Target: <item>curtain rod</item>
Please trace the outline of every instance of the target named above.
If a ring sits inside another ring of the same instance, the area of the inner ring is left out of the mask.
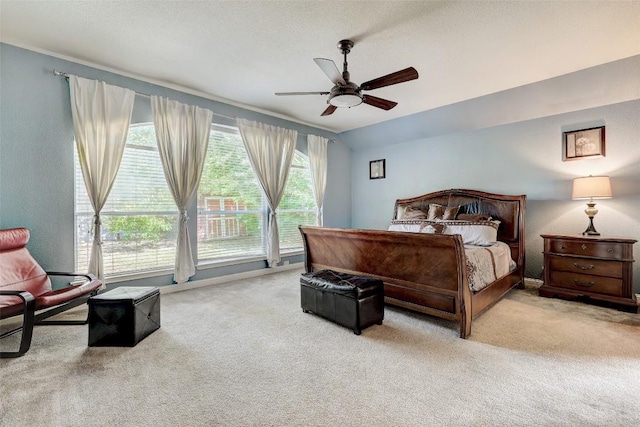
[[[54,68],[53,73],[56,76],[62,77],[68,80],[69,78],[69,74],[64,72],[59,71],[55,69]],[[230,116],[214,112],[212,112],[214,116],[216,116],[233,120],[237,120],[237,117]],[[151,95],[134,91],[136,95],[141,97],[148,98],[150,99]],[[308,136],[308,134],[304,133],[298,132],[298,135],[304,136]],[[329,138],[329,142],[331,143],[335,142],[334,140],[330,139]]]

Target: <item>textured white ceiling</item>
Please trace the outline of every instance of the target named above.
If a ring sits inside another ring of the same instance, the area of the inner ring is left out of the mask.
[[[337,132],[348,130],[527,84],[634,55],[640,54],[640,1],[533,1],[527,2],[461,1],[81,1],[0,1],[0,35],[2,42],[54,55],[257,110],[261,110]],[[335,44],[346,37],[356,42],[348,59],[352,82],[360,83],[413,65],[421,75],[418,80],[367,92],[399,103],[388,112],[364,104],[351,109],[339,109],[331,116],[319,117],[326,106],[326,96],[276,97],[274,91],[328,91],[333,85],[311,59],[318,56],[334,60],[340,69],[342,57]]]

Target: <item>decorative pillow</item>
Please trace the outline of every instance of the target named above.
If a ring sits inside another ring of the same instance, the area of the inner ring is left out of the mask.
[[[447,225],[443,234],[460,234],[465,245],[488,246],[495,244],[497,240],[497,233],[500,221],[491,220],[493,221],[450,221],[442,222]]]
[[[404,214],[403,219],[427,219],[427,214],[423,211],[419,209],[412,208],[411,206],[406,206],[404,210]]]
[[[459,206],[453,207],[446,207],[440,204],[430,203],[429,207],[427,220],[454,220],[460,207]]]
[[[459,213],[456,218],[456,220],[473,221],[477,221],[490,220],[492,219],[491,215],[487,214],[471,214]]]
[[[438,222],[430,223],[426,222],[421,225],[419,232],[423,233],[432,234],[443,234],[445,229],[446,229],[446,225]]]

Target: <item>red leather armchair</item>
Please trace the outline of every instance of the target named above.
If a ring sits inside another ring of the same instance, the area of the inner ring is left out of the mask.
[[[18,351],[6,351],[0,352],[1,358],[22,356],[29,350],[34,326],[41,324],[85,324],[87,321],[44,321],[45,319],[83,303],[91,296],[96,294],[103,283],[91,274],[84,274],[53,272],[45,272],[31,255],[26,247],[30,237],[29,231],[24,228],[0,229],[0,320],[20,315],[24,316],[21,326],[1,334],[0,339],[22,331],[22,337]],[[82,283],[53,291],[50,276],[58,276],[81,277],[85,279]]]

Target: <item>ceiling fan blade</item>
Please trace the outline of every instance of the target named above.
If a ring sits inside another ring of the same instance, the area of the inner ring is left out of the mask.
[[[328,59],[320,58],[313,58],[316,63],[332,82],[336,85],[338,84],[343,85],[347,84],[341,74],[334,61]]]
[[[381,109],[388,110],[394,108],[397,104],[396,102],[384,99],[369,95],[363,95],[362,102]]]
[[[359,87],[363,90],[370,90],[379,88],[404,82],[416,79],[418,78],[418,73],[413,67],[409,67],[409,68],[374,79],[364,83]]]
[[[321,115],[321,116],[325,116],[330,115],[337,109],[337,107],[333,105],[329,105],[323,112]]]
[[[280,96],[301,95],[327,95],[331,93],[329,92],[277,92],[279,93],[275,93],[275,95]]]

